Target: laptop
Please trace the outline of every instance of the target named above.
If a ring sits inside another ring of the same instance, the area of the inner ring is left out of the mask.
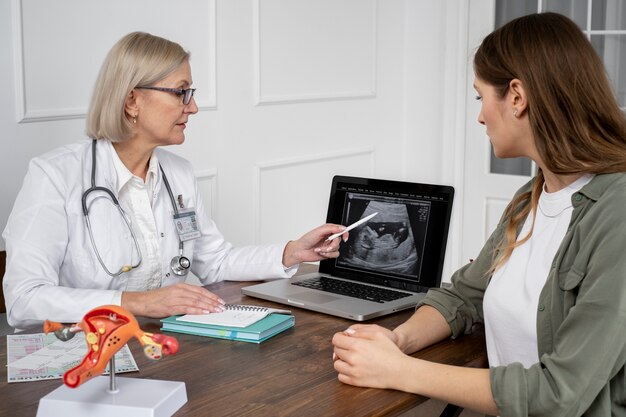
[[[357,321],[362,321],[415,307],[429,289],[440,286],[452,209],[454,190],[451,186],[426,184],[346,176],[335,176],[332,182],[326,222],[348,225],[375,213],[372,218],[350,231],[348,242],[341,242],[339,258],[320,261],[319,272],[299,276],[285,280],[278,280],[245,287],[241,291],[246,295]]]

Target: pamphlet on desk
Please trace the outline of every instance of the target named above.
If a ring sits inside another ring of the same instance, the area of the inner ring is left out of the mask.
[[[162,330],[166,331],[234,340],[259,343],[295,325],[295,319],[288,310],[273,309],[259,306],[239,305],[227,305],[225,312],[200,315],[194,315],[172,316],[161,320],[162,324]]]
[[[7,335],[7,383],[26,382],[62,378],[65,372],[79,364],[87,352],[87,346],[83,337],[76,337],[67,341],[61,341],[53,334],[36,333],[34,334],[17,334]],[[126,344],[115,356],[116,360],[115,365],[116,373],[138,371],[138,367],[128,346]],[[109,373],[108,364],[105,373]]]

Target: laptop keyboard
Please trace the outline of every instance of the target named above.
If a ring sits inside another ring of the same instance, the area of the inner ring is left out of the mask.
[[[327,277],[315,277],[291,283],[294,285],[310,288],[332,293],[343,295],[381,303],[392,301],[413,295],[409,293],[386,289],[357,283],[348,281],[339,280]]]

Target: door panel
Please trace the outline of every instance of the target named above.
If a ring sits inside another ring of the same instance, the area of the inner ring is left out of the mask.
[[[470,56],[468,64],[466,104],[466,133],[464,175],[464,194],[462,224],[461,263],[465,262],[476,257],[488,237],[495,227],[504,209],[516,190],[529,180],[534,167],[526,161],[518,159],[506,161],[496,159],[492,165],[492,149],[484,128],[477,120],[480,110],[480,102],[476,100],[476,92],[473,88],[474,76]],[[485,36],[495,28],[495,1],[470,1],[469,16],[468,51],[472,54]]]

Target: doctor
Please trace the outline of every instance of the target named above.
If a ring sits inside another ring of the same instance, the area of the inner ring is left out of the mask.
[[[224,303],[219,297],[202,287],[183,283],[191,270],[205,285],[223,280],[252,280],[291,277],[301,262],[338,257],[339,238],[327,243],[324,238],[345,228],[339,225],[323,225],[286,244],[235,248],[226,241],[206,212],[189,162],[165,150],[161,146],[182,144],[189,116],[197,113],[188,52],[176,43],[145,33],[127,34],[111,49],[98,75],[87,118],[87,135],[93,139],[61,147],[31,161],[25,180],[3,234],[7,250],[7,264],[4,287],[8,324],[18,328],[37,325],[46,319],[64,322],[77,322],[92,307],[109,304],[120,305],[136,315],[157,318],[178,314],[199,314],[221,311]]]

